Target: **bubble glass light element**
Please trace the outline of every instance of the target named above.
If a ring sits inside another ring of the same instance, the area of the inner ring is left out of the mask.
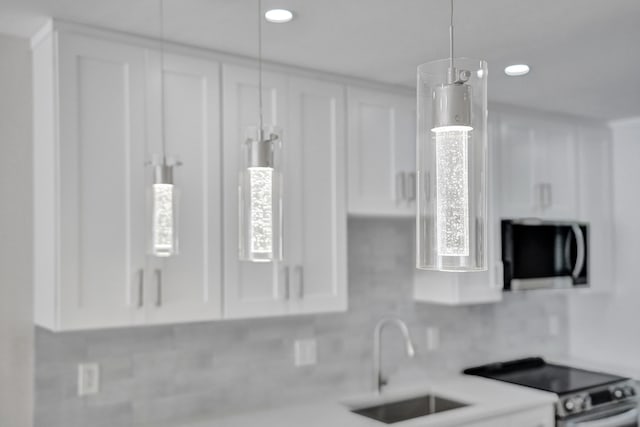
[[[240,171],[239,201],[240,227],[239,234],[240,238],[239,251],[239,260],[255,262],[268,262],[282,259],[282,210],[281,191],[282,179],[279,156],[282,142],[279,129],[269,127],[260,131],[258,127],[250,127],[247,133],[247,137],[242,146],[243,157],[244,161]]]
[[[152,186],[153,198],[153,210],[152,223],[153,230],[152,234],[153,244],[153,254],[160,257],[166,257],[176,254],[177,250],[175,239],[176,234],[174,205],[174,186],[171,184],[155,184]]]
[[[451,68],[451,59],[429,62],[418,67],[417,192],[417,211],[416,266],[420,269],[444,271],[482,271],[487,269],[487,166],[488,162],[487,129],[487,66],[485,61],[463,58],[455,58],[455,68]]]
[[[154,171],[154,181],[149,190],[148,201],[149,210],[151,218],[150,224],[151,224],[149,244],[149,254],[159,257],[170,257],[178,254],[178,220],[179,192],[173,182],[173,169],[180,163],[167,163],[163,156],[161,160],[155,160],[152,164]]]

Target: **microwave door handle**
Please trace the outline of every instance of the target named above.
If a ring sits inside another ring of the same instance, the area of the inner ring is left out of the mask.
[[[576,237],[577,254],[576,258],[576,262],[572,274],[573,279],[577,279],[583,269],[585,261],[585,237],[583,232],[579,225],[573,224],[571,227]]]
[[[567,235],[564,246],[564,254],[563,252],[565,264],[567,269],[572,268],[571,265],[571,254],[572,242],[573,238],[572,234],[575,234],[575,231],[572,229]],[[575,263],[574,266],[571,272],[573,278],[573,269],[575,269]],[[577,263],[577,258],[576,261]]]

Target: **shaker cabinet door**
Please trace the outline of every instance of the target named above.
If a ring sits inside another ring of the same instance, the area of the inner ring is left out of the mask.
[[[547,120],[536,120],[534,131],[535,150],[534,155],[536,183],[539,187],[534,188],[540,198],[540,216],[544,218],[573,220],[577,217],[578,209],[577,155],[575,130],[573,126],[569,124]]]
[[[545,116],[533,117],[520,113],[499,112],[498,117],[500,130],[498,136],[500,180],[498,185],[499,191],[499,212],[502,218],[516,218],[575,219],[578,211],[577,152],[575,130],[573,126]]]
[[[145,52],[142,48],[75,35],[61,34],[59,38],[59,181],[57,197],[59,201],[59,271],[58,328],[66,330],[80,328],[123,326],[141,321],[139,306],[143,295],[145,258],[144,214],[145,204],[144,179],[145,145]]]
[[[220,135],[220,80],[219,63],[206,60],[165,53],[164,64],[164,127],[167,158],[179,161],[181,166],[174,168],[174,183],[179,196],[178,208],[178,255],[167,258],[150,258],[148,273],[150,278],[147,294],[148,323],[171,323],[217,319],[221,317],[222,247],[222,216],[221,201],[222,181]],[[162,120],[160,82],[160,60],[158,52],[154,52],[148,74],[150,100],[148,114],[150,126],[147,160],[162,155]],[[151,184],[152,168],[148,167],[146,173],[147,187]],[[146,219],[150,221],[149,211]]]
[[[247,262],[239,260],[239,214],[239,175],[241,164],[241,146],[246,136],[246,131],[249,126],[258,126],[259,120],[258,69],[224,64],[223,69],[223,146],[224,158],[223,162],[224,178],[224,265],[225,269],[224,292],[224,317],[231,318],[274,316],[286,314],[288,307],[287,297],[291,294],[289,268],[279,262]],[[277,126],[285,130],[283,137],[283,152],[287,153],[287,144],[295,144],[286,133],[286,76],[277,73],[265,72],[263,76],[263,86],[264,126]],[[288,188],[284,188],[283,200],[288,204],[287,195]],[[288,182],[286,166],[285,164],[284,183]],[[284,206],[285,212],[289,211],[290,207]],[[285,258],[289,255],[285,247]]]
[[[291,142],[287,151],[291,186],[290,197],[293,209],[287,219],[286,227],[289,247],[287,263],[290,267],[291,299],[291,313],[307,313],[347,310],[346,246],[346,173],[344,106],[344,89],[340,85],[296,78],[290,80],[289,89],[290,120],[289,125]]]
[[[415,202],[416,192],[415,181],[416,107],[415,98],[382,92],[350,87],[348,91],[348,213],[354,215],[379,216],[410,216],[415,214]]]
[[[499,213],[502,218],[530,217],[540,215],[539,208],[539,196],[538,191],[539,187],[535,180],[535,165],[533,161],[535,154],[535,149],[533,137],[533,130],[530,123],[515,115],[500,113],[498,117],[499,129],[496,140],[491,141],[498,150],[498,167],[500,176],[496,188],[498,195]]]

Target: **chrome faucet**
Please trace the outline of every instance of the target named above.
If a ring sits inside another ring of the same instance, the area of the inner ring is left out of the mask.
[[[397,318],[384,318],[378,322],[375,328],[374,335],[374,382],[377,392],[381,393],[383,387],[387,384],[387,380],[382,376],[381,367],[381,335],[382,331],[387,324],[395,324],[400,330],[405,341],[405,346],[408,357],[414,357],[415,353],[407,325],[401,320]]]

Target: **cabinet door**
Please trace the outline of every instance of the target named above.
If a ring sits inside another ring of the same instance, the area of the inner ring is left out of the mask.
[[[608,128],[584,128],[580,129],[579,148],[578,146],[580,167],[579,179],[580,185],[580,220],[589,223],[590,242],[589,247],[589,283],[592,290],[599,291],[612,291],[611,280],[613,273],[613,236],[611,164],[611,136]]]
[[[549,405],[541,407],[522,411],[511,416],[511,420],[508,426],[527,427],[551,427],[555,426],[555,412],[552,405]]]
[[[290,248],[288,261],[290,266],[292,290],[291,313],[303,313],[347,310],[346,246],[345,136],[344,119],[344,90],[342,86],[305,79],[291,79],[289,87],[289,99],[290,115],[289,125],[291,140],[287,153],[289,179],[292,185],[289,196],[293,202],[293,210],[286,219],[285,228],[289,237]]]
[[[534,217],[550,219],[574,219],[577,215],[577,170],[575,137],[572,126],[545,116],[531,117],[525,113],[507,113],[501,112],[499,116],[500,128],[499,144],[500,148],[499,162],[500,174],[500,214],[503,218]]]
[[[415,174],[416,113],[415,98],[362,89],[348,88],[348,129],[349,213],[359,215],[410,216],[415,214]]]
[[[223,79],[224,137],[223,141],[224,171],[224,264],[225,268],[224,299],[224,317],[231,318],[270,316],[281,315],[287,312],[287,286],[288,276],[285,267],[278,262],[256,263],[239,261],[238,238],[238,192],[241,146],[244,141],[247,126],[258,126],[259,115],[258,98],[258,70],[239,66],[223,65]],[[283,75],[265,72],[263,78],[264,125],[278,126],[286,131],[286,79]],[[285,134],[283,136],[283,151],[287,151],[287,145],[296,143]],[[283,197],[286,204],[291,203],[287,198],[288,187],[285,187]],[[288,181],[286,168],[283,172],[285,185]],[[287,204],[284,212],[291,211]],[[285,258],[289,254],[285,248]]]
[[[499,179],[497,188],[499,195],[499,217],[504,218],[540,216],[538,208],[539,197],[535,174],[533,130],[529,122],[518,116],[506,113],[500,113],[498,117],[500,131],[496,140],[491,142],[495,144],[499,151],[498,157]]]
[[[578,216],[577,154],[574,131],[572,125],[549,120],[539,120],[535,122],[533,134],[534,138],[535,180],[538,185],[536,189],[540,198],[541,217],[552,219],[564,219],[573,220]]]
[[[59,39],[59,118],[60,122],[59,183],[60,228],[59,233],[60,267],[58,309],[60,330],[128,325],[142,320],[142,310],[137,310],[142,270],[145,266],[144,225],[145,194],[144,189],[145,133],[145,51],[141,48],[74,35],[60,34]]]
[[[551,427],[555,426],[555,415],[553,405],[548,405],[537,408],[525,410],[515,413],[464,424],[465,427]]]
[[[222,180],[219,118],[220,114],[219,63],[170,54],[164,54],[164,123],[166,154],[169,159],[178,159],[182,164],[174,169],[174,183],[179,194],[178,226],[179,255],[168,258],[149,257],[150,285],[147,292],[148,323],[169,323],[215,319],[221,317],[221,287],[222,275],[221,202]],[[148,160],[162,154],[162,105],[160,87],[160,57],[155,51],[151,56],[148,78],[149,110],[149,149],[147,155]],[[147,189],[152,181],[152,168],[147,167]]]
[[[511,420],[507,415],[502,417],[497,417],[479,421],[464,424],[464,427],[521,427],[515,424],[511,424]]]

